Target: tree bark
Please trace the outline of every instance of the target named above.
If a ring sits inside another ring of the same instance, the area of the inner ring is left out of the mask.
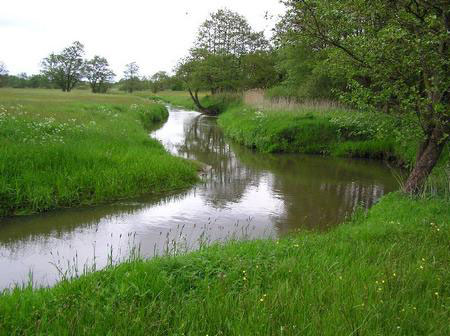
[[[423,190],[426,180],[437,163],[448,139],[449,138],[444,138],[444,133],[442,129],[436,126],[426,137],[420,148],[418,157],[414,167],[409,176],[403,188],[403,191],[409,194],[418,194]]]
[[[214,110],[209,108],[205,108],[201,103],[199,98],[198,97],[198,89],[195,90],[193,94],[192,90],[189,88],[188,87],[188,91],[194,103],[199,110],[201,112],[208,115],[215,115],[219,114]]]

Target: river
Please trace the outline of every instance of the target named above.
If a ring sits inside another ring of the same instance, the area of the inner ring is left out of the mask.
[[[99,269],[110,263],[117,263],[137,255],[148,258],[166,253],[179,253],[195,249],[204,244],[231,239],[277,238],[300,229],[326,230],[344,221],[358,207],[368,208],[383,195],[396,189],[398,185],[390,169],[377,161],[288,154],[261,154],[232,143],[225,138],[216,123],[216,118],[171,107],[169,119],[160,129],[152,132],[151,136],[160,140],[167,150],[179,156],[200,161],[208,165],[202,177],[202,182],[188,190],[159,195],[150,195],[100,206],[66,209],[35,215],[0,219],[0,289],[32,282],[36,286],[49,286],[62,279],[82,274],[86,270]]]

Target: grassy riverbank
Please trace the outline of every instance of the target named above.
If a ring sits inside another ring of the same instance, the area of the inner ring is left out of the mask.
[[[131,262],[72,281],[64,282],[51,289],[18,289],[0,296],[0,334],[80,334],[187,335],[420,335],[445,335],[449,333],[450,278],[448,253],[450,229],[449,202],[442,200],[412,200],[398,194],[390,194],[366,214],[357,214],[352,221],[324,234],[302,233],[277,241],[260,241],[229,243],[225,247],[215,246],[188,255],[161,258],[146,262]]]
[[[0,89],[0,216],[39,212],[55,208],[97,203],[147,193],[186,187],[196,181],[195,167],[184,160],[170,156],[157,141],[149,138],[147,128],[166,119],[168,115],[167,109],[163,106],[138,97],[123,95],[95,95],[82,91],[65,93],[54,90],[40,90]]]
[[[269,108],[259,108],[242,104],[230,106],[219,118],[219,124],[229,138],[248,147],[264,152],[283,152],[332,155],[337,156],[391,160],[402,166],[409,168],[414,164],[416,155],[423,133],[412,115],[401,118],[381,113],[353,111],[339,107],[326,105],[301,105],[293,109]],[[434,193],[438,192],[449,197],[449,145],[444,150],[440,163],[431,177],[427,186]]]
[[[193,101],[188,92],[184,91],[162,91],[157,93],[153,93],[149,91],[142,91],[140,92],[136,92],[135,94],[140,97],[147,98],[154,100],[159,100],[172,105],[184,108],[190,110],[197,110],[197,109]],[[199,94],[200,97],[204,97],[204,94]]]

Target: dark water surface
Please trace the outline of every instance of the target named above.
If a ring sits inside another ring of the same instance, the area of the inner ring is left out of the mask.
[[[0,220],[0,289],[29,281],[31,273],[34,284],[41,286],[52,285],[64,276],[72,276],[83,272],[83,268],[95,264],[98,270],[109,262],[117,262],[127,258],[139,248],[141,256],[149,257],[169,251],[183,251],[197,248],[200,244],[232,238],[247,239],[266,237],[278,237],[301,228],[324,230],[340,223],[358,206],[369,207],[383,195],[396,189],[397,184],[390,169],[376,161],[329,158],[318,156],[292,155],[273,155],[256,153],[226,140],[217,126],[215,118],[171,108],[169,121],[151,135],[159,139],[170,152],[186,158],[200,160],[211,167],[204,175],[202,183],[186,191],[157,196],[153,195],[102,206],[62,210],[37,215]]]

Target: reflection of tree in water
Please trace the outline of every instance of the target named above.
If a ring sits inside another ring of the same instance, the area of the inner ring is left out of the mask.
[[[258,181],[260,174],[259,170],[250,169],[239,161],[228,143],[226,142],[222,132],[216,124],[216,119],[212,117],[198,116],[185,124],[185,132],[186,136],[183,143],[177,148],[180,155],[192,159],[196,159],[212,167],[204,179],[205,185],[204,190],[207,202],[211,202],[215,207],[226,207],[227,203],[232,202],[239,202],[244,194],[247,187],[252,181]]]
[[[5,219],[0,223],[0,246],[8,247],[10,250],[19,249],[28,242],[36,240],[44,240],[48,238],[61,238],[65,235],[88,228],[95,227],[102,221],[108,222],[116,218],[125,217],[139,213],[144,209],[175,202],[184,198],[188,192],[184,191],[163,195],[149,195],[140,197],[135,200],[122,201],[100,206],[73,208],[57,210],[51,212],[28,216],[16,217]]]
[[[382,165],[372,161],[329,158],[318,156],[255,154],[250,150],[237,146],[232,148],[239,159],[249,167],[254,167],[270,171],[273,175],[272,189],[275,194],[284,200],[286,213],[276,222],[280,232],[288,232],[300,227],[304,227],[313,229],[330,227],[341,222],[359,206],[369,208],[384,194],[397,189],[397,183],[388,169]]]
[[[228,202],[239,202],[249,186],[261,184],[262,177],[270,173],[269,184],[275,197],[283,200],[286,211],[278,216],[277,223],[280,232],[288,232],[300,227],[313,228],[326,228],[342,222],[358,205],[368,208],[384,194],[396,188],[395,180],[387,168],[373,161],[344,159],[284,154],[280,155],[256,153],[242,146],[233,144],[225,140],[221,130],[217,127],[215,118],[199,116],[184,125],[186,137],[178,149],[181,155],[206,163],[213,167],[206,178],[205,186],[206,200],[217,207],[226,207]]]

